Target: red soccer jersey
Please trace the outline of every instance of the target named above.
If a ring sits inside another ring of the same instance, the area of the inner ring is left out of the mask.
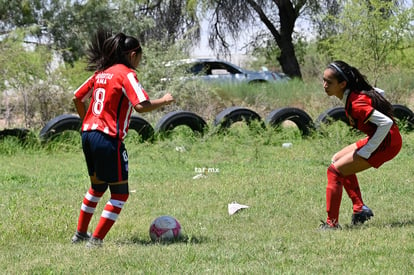
[[[372,101],[370,97],[362,93],[350,92],[347,99],[346,104],[346,114],[350,122],[350,125],[354,127],[368,135],[369,137],[373,135],[377,129],[376,125],[368,121],[374,109],[372,105]]]
[[[137,78],[135,71],[122,64],[117,64],[103,71],[97,72],[91,77],[74,92],[75,96],[83,101],[89,98],[92,98],[82,126],[82,131],[87,131],[96,130],[101,131],[113,137],[123,140],[127,134],[131,114],[134,106],[144,101],[150,100],[147,94],[142,87]]]

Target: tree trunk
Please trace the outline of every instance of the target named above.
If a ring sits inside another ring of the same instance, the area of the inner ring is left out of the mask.
[[[302,76],[299,64],[295,54],[294,47],[293,43],[290,41],[282,41],[279,45],[281,52],[280,56],[277,57],[278,60],[281,66],[284,73],[293,78],[302,78]]]
[[[292,77],[302,78],[302,76],[297,58],[296,58],[294,46],[292,40],[292,36],[294,29],[295,23],[299,15],[297,11],[301,8],[299,6],[295,8],[290,0],[275,0],[276,6],[277,4],[279,10],[280,26],[280,31],[278,36],[274,36],[277,44],[282,52],[278,58],[278,59],[283,71],[288,75]],[[303,5],[303,3],[299,4],[297,5]]]
[[[288,0],[274,0],[274,1],[278,8],[278,15],[280,23],[280,30],[276,29],[276,27],[265,13],[258,1],[250,0],[246,0],[248,4],[252,7],[259,16],[260,19],[268,29],[274,38],[281,52],[280,56],[277,58],[281,66],[284,73],[293,78],[302,78],[299,64],[295,54],[294,46],[292,40],[292,36],[296,20],[299,16],[298,11],[303,6],[306,1],[299,1],[296,10],[293,6],[292,2]]]

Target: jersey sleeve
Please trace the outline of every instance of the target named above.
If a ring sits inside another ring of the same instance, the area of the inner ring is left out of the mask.
[[[93,90],[95,75],[96,74],[94,74],[85,81],[74,93],[75,97],[79,99],[83,102],[88,98],[91,97]]]
[[[363,147],[358,150],[357,154],[366,159],[368,159],[373,152],[377,149],[384,139],[389,132],[393,124],[393,122],[390,118],[375,109],[370,117],[369,121],[377,125],[377,129],[374,134]]]
[[[123,85],[125,89],[124,92],[133,106],[135,106],[140,103],[149,100],[149,97],[147,93],[139,82],[135,73],[130,71],[124,81]]]

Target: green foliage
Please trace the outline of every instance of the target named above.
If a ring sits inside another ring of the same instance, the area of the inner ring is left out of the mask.
[[[412,22],[413,18],[413,7],[408,8],[402,5],[397,5],[392,1],[383,1],[379,0],[369,1],[353,1],[346,1],[343,10],[335,21],[339,27],[339,31],[338,35],[327,38],[324,42],[325,47],[333,59],[340,59],[345,60],[356,67],[364,67],[369,75],[373,80],[374,85],[380,76],[393,65],[390,61],[390,57],[394,56],[396,52],[404,48],[408,40],[413,38],[408,36],[412,34],[413,28]]]
[[[70,239],[75,230],[82,199],[89,186],[89,179],[80,146],[79,135],[53,141],[50,147],[27,148],[12,140],[0,141],[0,187],[3,196],[0,206],[0,254],[0,267],[3,273],[34,274],[84,274],[88,273],[111,274],[115,273],[136,274],[323,274],[331,273],[348,274],[413,274],[413,205],[409,203],[414,195],[411,160],[414,153],[414,134],[404,134],[404,147],[397,157],[377,170],[371,169],[358,175],[364,199],[376,216],[363,226],[350,226],[352,205],[345,192],[339,218],[344,230],[333,232],[318,232],[319,220],[325,218],[326,171],[333,153],[358,138],[345,127],[334,125],[325,131],[327,136],[316,135],[306,140],[289,133],[277,133],[270,129],[260,132],[236,126],[228,134],[211,136],[201,139],[179,133],[166,140],[150,143],[136,143],[133,139],[125,140],[129,155],[130,195],[118,219],[106,238],[102,249],[88,250],[82,245],[71,245]],[[167,245],[150,243],[148,228],[153,218],[164,214],[173,215],[179,220],[187,237],[185,241]],[[99,203],[89,229],[94,229],[109,197],[107,192]],[[234,201],[251,206],[231,216],[227,212],[227,204]],[[207,173],[205,178],[193,179],[197,174],[196,168],[214,168],[214,172]],[[14,149],[13,154],[5,153],[2,147]],[[283,142],[291,142],[293,147],[282,148]]]
[[[39,128],[46,121],[68,109],[68,97],[61,85],[64,82],[52,66],[53,52],[47,47],[43,45],[26,43],[24,42],[29,33],[26,29],[18,29],[3,38],[0,42],[0,49],[2,53],[0,56],[0,63],[4,65],[0,67],[0,86],[2,90],[0,105],[2,110],[4,110],[4,118],[7,126],[17,125],[29,128]]]

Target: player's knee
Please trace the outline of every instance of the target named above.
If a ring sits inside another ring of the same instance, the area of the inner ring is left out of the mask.
[[[124,194],[128,195],[129,194],[129,190],[128,183],[124,183],[126,184],[111,184],[109,187],[112,194]]]

